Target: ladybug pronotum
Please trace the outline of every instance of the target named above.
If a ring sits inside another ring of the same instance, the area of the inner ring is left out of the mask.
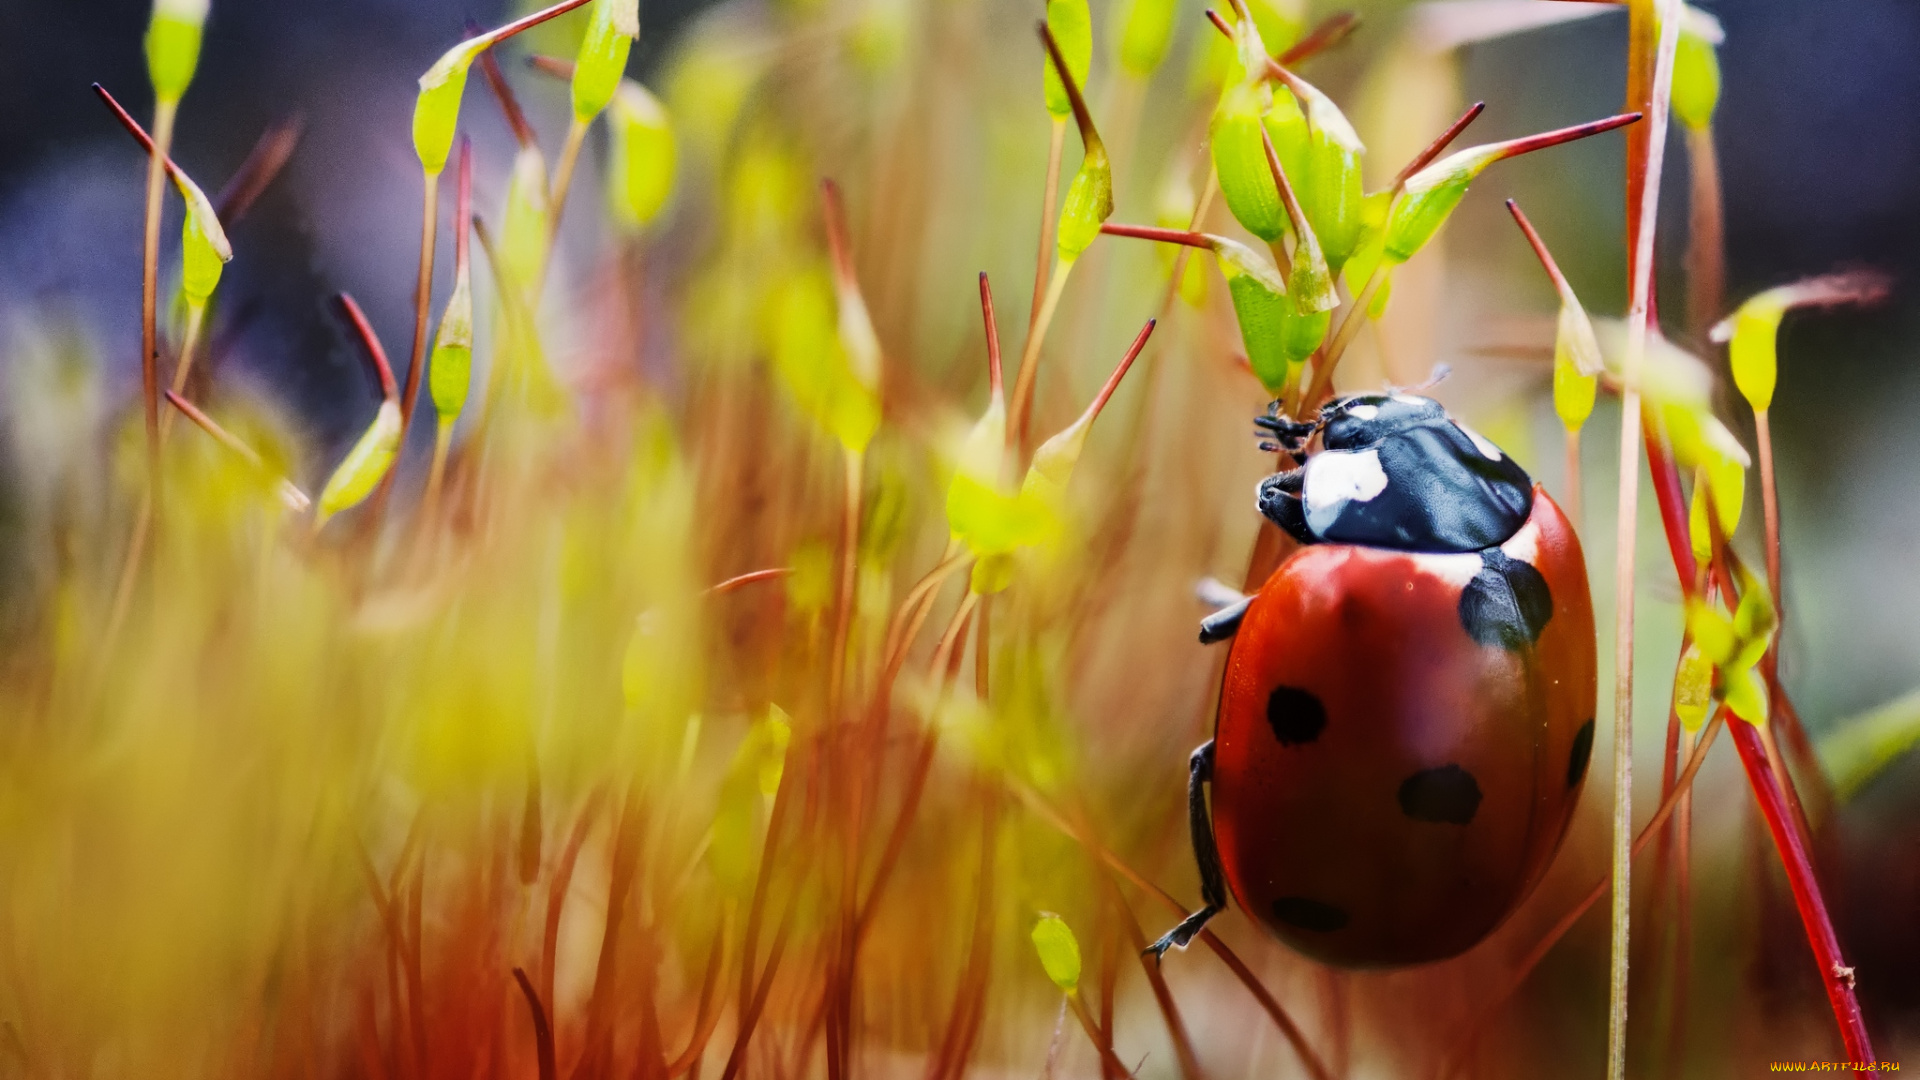
[[[1519,465],[1428,398],[1399,394],[1349,397],[1329,403],[1311,424],[1269,414],[1255,422],[1301,465],[1261,482],[1259,511],[1303,545],[1253,596],[1234,599],[1202,623],[1201,642],[1232,640],[1212,739],[1190,759],[1189,808],[1204,905],[1148,950],[1185,946],[1231,895],[1243,910],[1296,950],[1328,963],[1356,968],[1407,965],[1453,957],[1478,943],[1514,911],[1539,881],[1566,831],[1592,755],[1597,684],[1593,615],[1581,546],[1564,514]]]

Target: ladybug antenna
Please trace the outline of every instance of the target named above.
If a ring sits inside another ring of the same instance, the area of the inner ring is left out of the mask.
[[[1406,392],[1421,393],[1434,387],[1449,377],[1451,373],[1450,365],[1443,363],[1435,365],[1427,379],[1419,384],[1404,388],[1394,388],[1393,392]]]

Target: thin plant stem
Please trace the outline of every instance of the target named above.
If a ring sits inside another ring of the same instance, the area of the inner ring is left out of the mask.
[[[1680,20],[1675,0],[1656,1],[1663,13],[1647,110],[1650,114],[1648,154],[1639,192],[1626,350],[1624,355],[1618,503],[1616,517],[1615,678],[1612,922],[1609,992],[1608,1074],[1610,1080],[1624,1080],[1626,1069],[1629,958],[1631,919],[1633,689],[1635,570],[1638,512],[1641,424],[1640,377],[1650,334],[1654,245],[1669,116],[1669,103]]]
[[[709,596],[717,596],[733,592],[750,585],[781,579],[790,576],[793,572],[791,568],[780,567],[759,570],[735,576],[710,587],[705,594]]]
[[[195,355],[198,350],[205,325],[207,310],[203,304],[188,304],[187,318],[170,392],[167,396],[171,397],[185,394]],[[167,411],[161,416],[159,434],[160,442],[163,447],[171,431],[173,411]]]
[[[1481,101],[1473,104],[1418,155],[1407,163],[1396,176],[1390,190],[1396,197],[1410,178],[1438,158],[1452,143],[1486,109],[1486,103]]]
[[[1760,469],[1760,480],[1763,508],[1767,581],[1777,611],[1784,612],[1782,580],[1780,523],[1773,449],[1771,436],[1769,409],[1754,409],[1755,431]]]
[[[1101,1058],[1103,1076],[1121,1078],[1131,1075],[1131,1071],[1118,1058],[1107,1035],[1100,1027],[1077,992],[1069,992],[1066,997],[1070,1010],[1078,1021]]]
[[[557,239],[574,176],[589,128],[589,121],[584,121],[576,115],[571,122],[555,173],[549,201],[551,236]]]
[[[1333,371],[1363,324],[1367,321],[1367,313],[1378,291],[1386,281],[1385,266],[1381,265],[1375,268],[1348,309],[1333,337],[1322,353],[1314,368],[1314,376],[1301,405],[1307,408],[1313,408],[1331,392]]]
[[[1758,726],[1742,721],[1732,724],[1734,739],[1758,804],[1785,869],[1796,904],[1802,914],[1823,985],[1827,991],[1848,1056],[1855,1063],[1877,1062],[1856,996],[1854,968],[1845,963],[1809,855],[1771,770]],[[1879,1076],[1878,1071],[1869,1069],[1865,1075]]]
[[[162,484],[158,365],[158,279],[161,220],[167,164],[178,113],[178,100],[161,100],[155,106],[153,144],[148,163],[143,240],[142,289],[142,343],[141,364],[144,413],[147,443],[149,494],[156,506],[160,501]]]
[[[1044,184],[1043,207],[1038,239],[1038,250],[1030,310],[1028,338],[1032,338],[1034,327],[1038,322],[1042,302],[1047,290],[1055,240],[1054,236],[1059,184],[1067,126],[1066,117],[1052,118],[1048,161]]]
[[[399,445],[404,448],[415,409],[425,361],[430,315],[430,307],[435,260],[439,187],[439,173],[425,173],[420,246],[414,303],[415,324],[409,366],[400,402],[402,425]]]
[[[436,515],[442,494],[445,474],[454,435],[454,423],[452,418],[443,416],[436,419],[435,443],[426,491],[423,502],[423,520],[431,522]]]
[[[473,159],[471,139],[463,138],[459,148],[456,194],[455,233],[455,283],[471,281],[471,239],[474,230],[471,224]],[[436,426],[435,448],[424,504],[423,520],[431,522],[436,515],[453,437],[457,416],[438,416]]]
[[[1673,975],[1667,1015],[1669,1027],[1666,1061],[1675,1074],[1680,1072],[1685,1049],[1691,974],[1692,934],[1691,853],[1692,794],[1690,788],[1680,793],[1669,830],[1673,836],[1674,889]],[[1683,731],[1680,751],[1690,757],[1696,740],[1693,733]]]
[[[176,392],[168,391],[165,396],[169,403],[221,445],[263,474],[273,475],[267,464],[257,451],[224,428],[204,412]],[[311,498],[284,476],[275,476],[277,494],[285,505],[295,513],[304,512],[311,504]]]
[[[1854,969],[1843,961],[1835,932],[1808,855],[1808,847],[1766,761],[1766,752],[1753,726],[1742,721],[1733,724],[1742,763],[1785,870],[1843,1040],[1854,1061],[1864,1063],[1875,1060],[1857,999]],[[1648,444],[1657,491],[1663,492],[1660,505],[1670,553],[1683,589],[1691,598],[1699,588],[1693,573],[1694,559],[1687,529],[1685,504],[1677,497],[1678,475],[1671,456],[1657,443]],[[1769,690],[1776,710],[1792,708],[1777,680],[1769,677]]]
[[[989,656],[990,638],[989,621],[992,602],[991,596],[983,596],[978,608],[975,647],[975,691],[977,699],[984,704],[989,698],[990,661]]]
[[[1574,525],[1577,533],[1581,529],[1583,516],[1581,443],[1580,428],[1568,428],[1565,432],[1565,512]]]
[[[858,552],[863,501],[864,454],[860,451],[849,448],[844,451],[844,492],[839,589],[829,663],[828,714],[830,721],[838,721],[844,692],[849,634],[857,596]]]
[[[1039,358],[1046,333],[1053,319],[1076,260],[1058,259],[1024,347],[1020,366],[1013,390],[1009,416],[1009,438],[1015,441],[1015,445],[1024,445],[1037,376]]]
[[[1686,133],[1690,173],[1688,273],[1688,315],[1695,340],[1704,342],[1724,303],[1725,258],[1723,190],[1712,127],[1697,128],[1689,128]]]
[[[1199,936],[1216,954],[1255,999],[1287,1040],[1314,1080],[1332,1080],[1333,1075],[1315,1052],[1298,1024],[1245,963],[1212,930],[1203,928]],[[1016,782],[1010,782],[1009,789],[1035,814],[1081,846],[1111,869],[1143,892],[1159,899],[1163,905],[1178,916],[1187,914],[1187,908],[1172,894],[1146,878],[1094,838],[1089,830],[1077,827],[1035,792]]]

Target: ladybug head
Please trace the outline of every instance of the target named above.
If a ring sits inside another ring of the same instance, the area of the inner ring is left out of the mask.
[[[1443,407],[1433,399],[1403,394],[1354,395],[1330,402],[1321,409],[1324,447],[1331,450],[1351,450],[1373,445],[1390,436],[1413,427],[1445,420],[1447,415]]]
[[[1447,418],[1444,408],[1434,400],[1402,393],[1355,395],[1335,399],[1324,404],[1312,422],[1296,421],[1279,413],[1279,401],[1270,405],[1267,413],[1255,419],[1264,450],[1287,452],[1297,464],[1303,464],[1308,456],[1307,445],[1316,433],[1321,436],[1321,448],[1332,450],[1351,450],[1371,445],[1402,430]]]
[[[1523,469],[1497,447],[1450,417],[1437,401],[1405,392],[1342,397],[1322,406],[1312,423],[1298,422],[1272,411],[1255,421],[1274,449],[1286,451],[1299,467],[1266,478],[1258,492],[1258,511],[1303,544],[1338,542],[1428,552],[1474,552],[1503,542],[1523,524],[1532,505],[1532,482]]]

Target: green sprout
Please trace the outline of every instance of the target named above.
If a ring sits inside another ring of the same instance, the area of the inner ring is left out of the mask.
[[[1406,179],[1403,198],[1392,207],[1385,229],[1384,255],[1392,265],[1406,262],[1432,239],[1464,196],[1473,180],[1491,164],[1505,159],[1609,131],[1638,121],[1642,114],[1635,112],[1512,140],[1467,148],[1434,162]]]
[[[384,349],[363,312],[350,295],[342,294],[339,302],[358,333],[378,380],[382,394],[382,402],[373,421],[330,477],[319,498],[314,526],[316,533],[334,516],[362,503],[386,478],[398,454],[402,441],[404,427],[400,403],[400,392]]]
[[[631,48],[639,36],[639,0],[595,0],[593,12],[578,54],[571,86],[573,117],[580,123],[588,123],[609,107],[621,86]]]
[[[1061,78],[1060,69],[1067,71],[1076,86],[1084,86],[1090,69],[1093,46],[1092,22],[1088,0],[1048,0],[1044,24],[1058,46],[1058,53],[1042,65],[1045,108],[1054,119],[1063,121],[1075,112],[1071,97]]]
[[[628,79],[621,84],[612,101],[609,130],[612,144],[608,158],[607,192],[615,223],[629,232],[645,228],[659,215],[672,193],[677,161],[677,148],[674,130],[664,107],[645,87]]]
[[[1132,77],[1143,80],[1150,78],[1164,62],[1172,43],[1175,17],[1178,5],[1172,0],[1129,0],[1121,17],[1117,53],[1122,69]]]
[[[203,40],[204,25],[209,13],[210,0],[155,0],[145,42],[145,49],[149,72],[156,99],[163,104],[177,103],[186,93],[196,73]]]
[[[1042,913],[1031,932],[1031,938],[1042,966],[1050,980],[1063,992],[1069,995],[1076,995],[1082,970],[1081,954],[1077,939],[1072,930],[1060,916],[1050,913]]]
[[[1674,117],[1691,131],[1704,131],[1710,128],[1721,92],[1721,76],[1716,47],[1724,41],[1724,32],[1715,16],[1690,5],[1684,9],[1674,62],[1671,102]]]

